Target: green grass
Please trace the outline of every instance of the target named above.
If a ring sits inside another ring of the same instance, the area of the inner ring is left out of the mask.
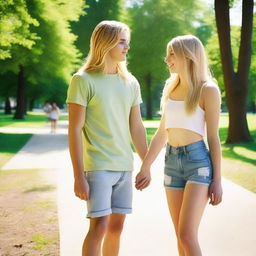
[[[48,238],[41,234],[36,234],[32,236],[32,242],[34,242],[34,244],[33,248],[37,250],[45,250],[45,246],[51,242],[51,239]]]
[[[27,141],[31,138],[32,134],[25,134],[5,133],[0,133],[0,142],[1,140],[0,149],[0,168],[11,158],[25,145]]]
[[[28,112],[28,113],[23,120],[19,120],[13,119],[13,115],[6,115],[2,113],[0,113],[0,127],[4,127],[21,128],[43,128],[45,125],[47,121],[47,117],[46,117],[45,113],[32,112]]]
[[[68,115],[66,113],[65,115],[61,115],[59,118],[59,120],[62,120],[60,121],[64,120],[68,120]]]
[[[26,143],[30,139],[33,134],[10,133],[0,133],[0,142],[1,140],[0,149],[0,168],[20,150]],[[19,120],[13,119],[13,115],[6,115],[1,112],[0,115],[0,128],[34,128],[39,129],[44,127],[47,123],[47,119],[45,113],[32,112],[28,112],[28,113],[23,120]]]
[[[148,145],[152,139],[152,138],[155,133],[157,128],[152,128],[148,127],[149,128],[146,128],[147,135],[147,139]]]
[[[247,163],[254,165],[256,165],[256,115],[250,114],[247,115],[248,124],[251,135],[254,141],[250,142],[244,143],[224,144],[227,137],[228,129],[228,115],[226,114],[222,114],[221,116],[220,123],[220,127],[219,131],[220,139],[222,146],[222,154],[224,158],[229,158],[238,160]]]
[[[56,188],[55,186],[51,185],[44,185],[40,186],[36,186],[29,189],[25,191],[24,192],[24,193],[37,192],[41,192],[55,190]]]

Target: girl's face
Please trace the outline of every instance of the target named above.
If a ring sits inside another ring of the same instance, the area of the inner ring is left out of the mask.
[[[179,73],[180,68],[181,64],[180,61],[174,53],[172,49],[173,48],[169,48],[167,56],[165,58],[165,62],[167,65],[169,69],[170,73]]]
[[[126,60],[126,56],[130,47],[129,46],[129,41],[128,34],[126,31],[122,31],[119,35],[119,40],[116,46],[110,50],[108,54],[112,61],[117,62],[125,61]]]

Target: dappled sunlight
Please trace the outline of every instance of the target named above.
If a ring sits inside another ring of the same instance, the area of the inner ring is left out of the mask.
[[[239,146],[235,146],[233,149],[233,150],[235,153],[247,158],[249,158],[256,161],[256,148],[255,146],[254,150],[252,150]]]

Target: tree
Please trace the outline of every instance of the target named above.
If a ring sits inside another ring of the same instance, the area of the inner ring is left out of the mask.
[[[26,88],[30,83],[30,91],[35,86],[40,86],[40,90],[33,90],[40,94],[48,87],[54,87],[54,80],[63,81],[57,84],[65,89],[70,77],[76,66],[80,55],[74,44],[76,37],[71,32],[69,22],[77,20],[82,13],[84,4],[83,0],[60,0],[30,0],[25,3],[25,8],[31,17],[37,21],[38,27],[29,28],[29,33],[36,35],[36,39],[34,45],[29,49],[19,44],[13,44],[10,50],[10,55],[16,57],[8,58],[1,61],[1,74],[11,71],[18,75],[17,98],[17,104],[15,118],[22,119],[25,113],[28,93],[26,92]]]
[[[216,22],[219,40],[221,58],[222,60],[222,66],[224,77],[224,82],[227,99],[227,105],[229,112],[229,121],[228,136],[226,142],[228,143],[243,142],[251,141],[252,139],[249,132],[246,116],[246,101],[248,89],[248,79],[251,57],[251,44],[253,20],[253,7],[254,5],[253,0],[243,0],[242,9],[242,16],[241,37],[237,69],[237,72],[234,71],[234,66],[232,56],[230,33],[229,7],[229,0],[215,0],[215,10]]]
[[[90,38],[93,30],[98,23],[103,20],[119,20],[122,6],[122,0],[86,0],[86,10],[87,16],[81,16],[78,22],[72,23],[72,30],[78,37],[76,44],[77,47],[82,53],[84,57],[89,53]]]
[[[1,34],[0,41],[0,60],[13,57],[11,51],[12,47],[17,44],[29,49],[35,44],[35,40],[38,38],[35,33],[31,33],[30,29],[32,25],[33,26],[38,26],[38,22],[28,13],[26,4],[26,0],[6,0],[0,2],[0,30]]]
[[[214,78],[218,81],[218,85],[221,91],[222,95],[222,108],[226,109],[226,94],[224,85],[223,76],[222,66],[219,48],[218,34],[216,33],[216,29],[215,29],[208,41],[206,45],[206,49],[211,69],[212,73],[213,71]],[[234,67],[236,67],[238,62],[238,56],[240,41],[239,39],[240,35],[240,26],[231,26],[231,35],[230,33],[232,43],[231,47],[233,55],[232,54],[233,59]]]
[[[249,105],[248,109],[254,113],[256,113],[256,21],[255,16],[256,14],[254,13],[253,31],[252,48],[252,60],[250,72],[249,77],[249,90],[248,94],[247,101]]]
[[[14,68],[13,64],[12,66],[7,67],[5,60],[9,60],[15,57],[13,49],[19,47],[30,50],[33,46],[38,38],[35,33],[31,33],[31,27],[39,25],[36,19],[32,18],[27,9],[26,0],[7,0],[0,2],[0,14],[1,18],[0,23],[0,31],[1,35],[0,40],[0,59],[3,64],[0,69],[0,75]],[[5,98],[5,112],[6,114],[10,113],[10,104],[9,102],[10,92],[12,89],[12,84],[8,83],[8,80],[12,80],[12,77],[5,76],[5,79],[0,80],[5,83],[3,87],[0,91],[5,93],[1,95]],[[24,83],[21,82],[21,78],[24,72],[21,65],[21,70],[18,77],[19,77],[18,81],[20,82],[18,93],[20,94],[17,101],[18,103],[18,109],[24,109],[25,105],[24,88]],[[17,116],[22,117],[22,113],[17,112]]]
[[[138,78],[142,86],[142,92],[144,100],[146,103],[146,119],[152,119],[153,113],[153,108],[154,100],[152,96],[155,95],[158,100],[160,97],[160,91],[162,91],[164,80],[169,76],[166,66],[164,62],[164,58],[166,54],[166,44],[175,36],[186,33],[194,33],[193,21],[197,19],[196,12],[202,8],[198,1],[183,1],[178,3],[174,0],[146,0],[140,3],[136,3],[128,9],[128,14],[126,14],[124,20],[130,25],[132,32],[131,47],[128,60],[129,62],[129,67],[134,75]],[[159,101],[157,101],[158,107],[159,105]]]

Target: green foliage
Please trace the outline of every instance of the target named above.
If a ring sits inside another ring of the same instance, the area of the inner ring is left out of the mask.
[[[216,30],[213,30],[212,34],[207,43],[206,47],[207,53],[209,60],[210,66],[212,70],[214,76],[217,80],[220,88],[222,92],[223,100],[225,103],[225,94],[226,96],[224,85],[223,74],[221,60],[219,47],[218,36]],[[248,95],[247,102],[256,102],[256,53],[254,49],[256,48],[256,23],[254,18],[253,32],[252,45],[252,53],[251,66],[249,76],[249,91]],[[231,45],[232,49],[233,65],[236,73],[238,66],[238,58],[240,43],[240,38],[241,26],[231,26]]]
[[[250,101],[254,103],[254,109],[256,106],[255,107],[256,101],[256,14],[254,14],[253,30],[252,41],[252,54],[250,71],[249,76],[249,87],[248,98],[248,102],[250,102]]]
[[[23,25],[24,29],[18,31],[20,37],[27,37],[23,30],[26,28],[27,33],[37,39],[27,47],[20,43],[13,43],[9,51],[11,58],[0,61],[1,66],[0,73],[5,73],[5,77],[1,82],[6,89],[2,89],[2,96],[12,96],[14,90],[9,91],[11,87],[16,87],[16,83],[12,83],[10,87],[8,80],[11,75],[17,82],[17,74],[21,64],[24,68],[25,72],[26,86],[29,91],[28,96],[33,99],[44,98],[57,98],[57,101],[63,103],[66,93],[67,85],[69,82],[70,76],[79,64],[79,58],[81,55],[74,44],[76,37],[71,31],[70,26],[71,21],[77,21],[79,17],[83,12],[85,4],[83,0],[33,0],[28,1],[22,0],[7,1],[11,3],[18,2],[24,4],[24,9],[23,13],[27,14],[31,18],[30,22],[38,26],[28,26]],[[12,17],[15,13],[15,8],[10,8],[9,16]]]
[[[39,25],[36,19],[32,18],[27,9],[26,0],[6,0],[4,1],[0,1],[0,35],[1,33],[0,40],[0,60],[8,58],[13,58],[14,56],[12,50],[15,45],[21,46],[27,49],[31,49],[35,43],[35,40],[39,39],[36,33],[31,33],[31,27]]]
[[[120,15],[122,6],[122,0],[86,0],[86,16],[81,16],[78,22],[72,24],[72,30],[78,37],[76,43],[77,48],[82,52],[84,57],[86,57],[89,51],[90,39],[93,30],[97,24],[103,20],[119,20]]]
[[[178,2],[174,0],[146,0],[142,2],[134,3],[123,15],[123,20],[130,25],[132,31],[131,46],[128,59],[129,67],[132,72],[139,80],[142,86],[142,93],[145,98],[147,79],[148,74],[152,78],[151,87],[152,88],[151,92],[154,96],[157,108],[159,108],[159,99],[164,84],[164,80],[169,76],[164,60],[166,53],[166,44],[175,36],[183,34],[194,34],[195,30],[193,22],[200,18],[196,16],[198,12],[202,8],[199,1],[182,1]]]

